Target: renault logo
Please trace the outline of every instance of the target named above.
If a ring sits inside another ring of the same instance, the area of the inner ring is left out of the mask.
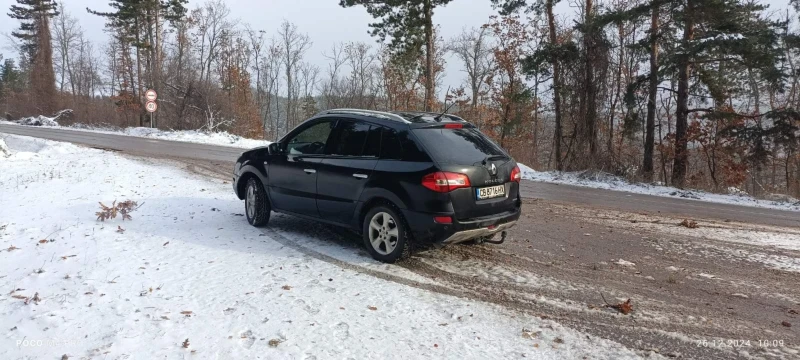
[[[490,168],[490,172],[492,176],[496,176],[497,174],[497,169],[495,165],[496,164],[491,164]]]

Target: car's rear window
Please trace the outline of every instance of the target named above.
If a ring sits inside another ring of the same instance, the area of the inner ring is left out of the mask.
[[[434,128],[413,129],[414,134],[422,143],[436,162],[444,164],[454,164],[471,165],[482,162],[488,157],[507,156],[504,151],[484,135],[474,128],[450,129]]]

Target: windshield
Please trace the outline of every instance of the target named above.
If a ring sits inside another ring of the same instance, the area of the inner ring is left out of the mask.
[[[480,164],[485,161],[503,159],[507,159],[507,154],[492,141],[475,128],[450,129],[434,128],[413,129],[414,135],[418,138],[429,152],[436,162],[443,164],[452,164],[475,165]]]

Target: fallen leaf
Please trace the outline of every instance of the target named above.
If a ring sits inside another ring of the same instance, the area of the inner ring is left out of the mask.
[[[438,344],[434,344],[434,347],[438,348]]]
[[[188,348],[190,345],[188,337],[182,344],[183,349],[184,348]]]
[[[789,314],[797,315],[798,313],[799,312],[793,309],[791,309],[789,310],[788,311]]]
[[[697,222],[692,220],[686,219],[685,219],[678,225],[688,228],[693,229],[698,228],[698,226]]]
[[[281,287],[283,288],[281,289],[286,290],[291,290],[292,287],[288,285],[285,285]]]
[[[162,246],[165,246],[169,244],[169,241],[165,242]]]
[[[564,342],[560,337],[556,337],[554,340],[554,342],[560,344],[564,343]]]
[[[276,347],[283,341],[280,339],[272,339],[268,341],[268,345],[271,347]]]
[[[186,316],[186,317],[190,317],[193,313],[192,311],[181,311],[180,313]]]
[[[786,327],[791,327],[791,323],[788,322],[788,321],[784,321],[780,324]]]
[[[368,306],[368,309],[374,311],[378,310],[377,309],[377,307],[372,306]]]
[[[125,229],[121,228],[122,227],[118,225],[118,229],[115,231],[118,233],[124,233],[125,231]]]
[[[39,240],[39,244],[43,244],[48,242],[48,240],[46,239],[41,239],[43,240]]]

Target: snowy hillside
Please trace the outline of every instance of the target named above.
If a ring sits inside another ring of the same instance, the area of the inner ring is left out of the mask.
[[[243,204],[233,195],[230,183],[197,177],[175,168],[123,158],[113,153],[27,137],[0,135],[12,153],[0,160],[0,319],[5,345],[0,347],[0,358],[101,358],[105,359],[246,358],[392,359],[409,358],[495,359],[518,358],[603,358],[616,359],[636,357],[634,353],[614,343],[564,327],[555,322],[517,313],[493,305],[447,296],[384,280],[308,256],[282,244],[270,231],[250,227],[242,216]],[[131,213],[133,220],[96,220],[99,203],[128,200],[137,201],[139,208]],[[332,254],[348,250],[326,245],[326,239],[305,237],[305,245]],[[288,223],[299,220],[276,215],[274,221]],[[357,261],[378,266],[365,255]]]

